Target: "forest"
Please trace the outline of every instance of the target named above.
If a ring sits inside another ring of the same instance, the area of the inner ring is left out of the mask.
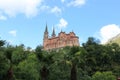
[[[66,47],[62,48],[58,50],[46,51],[44,51],[41,45],[39,45],[33,50],[32,51],[30,47],[25,48],[24,44],[22,44],[14,46],[9,44],[4,40],[1,40],[0,38],[0,80],[117,80],[118,77],[120,77],[120,47],[119,45],[115,43],[102,45],[98,40],[92,37],[89,37],[87,41],[80,46]]]

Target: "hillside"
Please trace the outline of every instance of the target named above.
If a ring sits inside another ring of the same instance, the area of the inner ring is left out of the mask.
[[[109,39],[107,43],[116,43],[120,45],[120,34],[119,34],[114,37],[110,39]]]

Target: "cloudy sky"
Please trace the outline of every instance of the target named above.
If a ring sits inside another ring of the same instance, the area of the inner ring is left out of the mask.
[[[92,36],[97,38],[101,40],[101,43],[105,43],[107,40],[116,35],[119,33],[120,33],[120,0],[0,0],[0,39],[7,40],[10,44],[17,45],[21,44],[22,43],[26,45],[24,46],[29,46],[33,48],[37,47],[36,46],[41,44],[42,46],[43,40],[43,34],[45,29],[46,23],[48,26],[49,34],[51,37],[53,27],[55,28],[56,32],[57,35],[61,30],[66,32],[67,33],[73,31],[75,32],[77,36],[79,36],[80,43],[82,43],[86,41],[88,37]]]

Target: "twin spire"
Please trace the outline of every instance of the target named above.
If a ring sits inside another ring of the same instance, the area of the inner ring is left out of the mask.
[[[52,37],[56,37],[55,30],[53,26],[53,28]],[[48,28],[46,23],[46,26],[45,33],[48,33]]]
[[[54,26],[53,28],[52,37],[55,37],[56,36]]]
[[[47,23],[46,26],[45,32],[48,33]]]

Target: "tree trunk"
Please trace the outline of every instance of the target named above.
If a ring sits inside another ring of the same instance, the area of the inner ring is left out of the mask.
[[[44,65],[41,71],[41,80],[48,80],[48,77],[49,71]]]
[[[71,80],[77,80],[77,71],[76,66],[77,65],[73,64],[71,70]]]
[[[13,80],[13,72],[12,65],[11,65],[8,71],[7,76],[8,79],[6,80]]]

